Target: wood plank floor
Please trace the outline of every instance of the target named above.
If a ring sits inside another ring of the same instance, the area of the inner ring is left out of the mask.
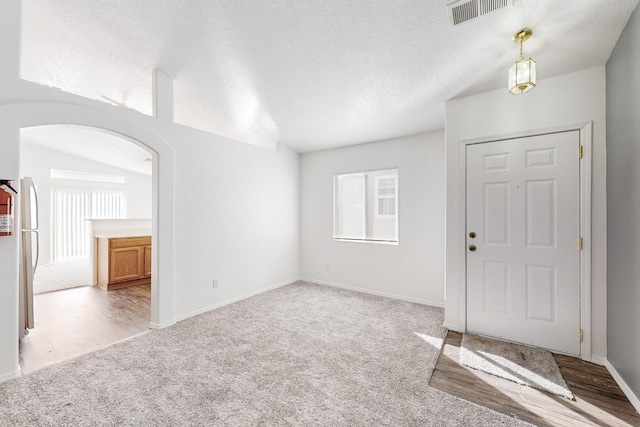
[[[113,343],[147,331],[150,320],[150,285],[139,285],[112,291],[106,291],[96,286],[86,286],[34,295],[34,304],[35,328],[24,338],[20,342],[20,363],[23,373],[29,373],[46,366],[66,360],[107,346]]]
[[[640,417],[611,376],[605,367],[586,362],[580,359],[562,355],[553,355],[567,384],[576,397],[575,402],[478,371],[460,365],[459,358],[462,334],[450,331],[448,335],[430,381],[430,386],[469,401],[539,426],[640,426]]]

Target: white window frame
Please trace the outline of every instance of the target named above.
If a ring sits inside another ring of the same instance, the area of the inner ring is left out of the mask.
[[[78,181],[95,182],[119,184],[126,184],[127,180],[125,176],[121,175],[106,174],[80,171],[69,170],[51,169],[50,172],[50,178],[55,179],[74,180]]]
[[[357,172],[334,174],[333,177],[333,240],[336,241],[366,243],[397,245],[399,244],[399,213],[398,209],[399,205],[399,169],[395,167],[381,169]],[[364,238],[355,238],[341,237],[337,235],[338,208],[336,207],[338,192],[338,178],[349,175],[364,175],[364,181],[363,197],[365,201],[364,214]],[[388,174],[375,177],[374,200],[374,218],[389,219],[395,218],[395,230],[396,240],[391,240],[366,238],[367,216],[368,207],[366,202],[367,196],[367,175],[381,172],[390,172]],[[391,178],[395,178],[395,215],[378,215],[378,179]]]
[[[378,176],[375,177],[375,217],[384,219],[395,218],[397,217],[397,171],[396,174],[393,174]],[[380,195],[380,181],[384,179],[394,179],[394,191],[393,195]],[[394,199],[394,215],[380,213],[380,207],[379,203],[380,199]]]

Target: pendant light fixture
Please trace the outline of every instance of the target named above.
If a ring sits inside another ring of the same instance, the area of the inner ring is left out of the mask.
[[[523,42],[530,38],[532,34],[532,30],[528,28],[524,28],[515,34],[512,42],[520,44],[520,57],[509,70],[509,92],[513,94],[518,94],[527,92],[536,86],[536,62],[531,59],[524,59],[523,50]]]

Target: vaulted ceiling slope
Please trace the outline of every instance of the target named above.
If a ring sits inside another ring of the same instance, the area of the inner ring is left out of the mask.
[[[282,143],[301,153],[443,129],[444,125],[444,103],[447,99],[504,87],[506,93],[506,71],[518,56],[518,47],[510,41],[515,32],[528,25],[535,34],[525,45],[525,54],[538,61],[538,79],[605,64],[638,0],[513,0],[511,6],[451,28],[448,21],[447,0],[223,0],[219,1],[137,0],[31,0],[23,2],[22,70],[24,78],[92,98],[112,101],[151,114],[151,72],[158,68],[174,78],[176,122],[254,144]]]
[[[21,142],[64,153],[80,158],[108,165],[120,169],[148,176],[152,175],[152,162],[153,154],[133,140],[129,140],[125,136],[100,129],[85,126],[67,125],[44,125],[21,129]],[[83,171],[90,172],[86,167]]]

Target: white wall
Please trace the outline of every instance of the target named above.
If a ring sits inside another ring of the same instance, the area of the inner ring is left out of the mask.
[[[180,149],[176,151],[176,217],[180,218],[175,239],[176,262],[177,291],[175,300],[177,316],[181,318],[243,295],[248,295],[265,287],[292,281],[299,278],[299,155],[285,147],[276,152],[229,140],[216,140],[206,133],[186,128],[171,131],[172,140],[181,140]],[[212,278],[218,278],[220,288],[212,289]]]
[[[444,134],[439,132],[307,154],[301,156],[301,272],[304,279],[435,305],[442,305],[444,301]],[[333,241],[333,174],[392,168],[397,167],[399,175],[399,245]]]
[[[20,128],[44,124],[68,124],[101,127],[142,142],[152,150],[154,162],[153,207],[154,250],[152,288],[152,325],[165,326],[194,313],[276,286],[291,282],[299,277],[299,156],[286,148],[276,152],[176,125],[171,120],[171,82],[160,76],[156,100],[158,117],[152,117],[18,80],[20,0],[0,1],[0,56],[3,62],[0,68],[0,177],[16,180],[21,174],[19,168]],[[18,376],[18,234],[0,239],[0,382]],[[213,274],[220,280],[220,288],[213,289],[211,283]]]
[[[446,236],[446,290],[445,323],[451,329],[462,331],[465,327],[464,270],[459,269],[465,254],[465,240],[458,227],[463,217],[460,196],[460,158],[465,154],[459,151],[459,141],[476,138],[502,135],[549,128],[593,121],[592,204],[592,305],[591,309],[592,349],[591,355],[583,355],[603,364],[607,353],[606,326],[606,205],[605,70],[603,66],[591,69],[541,80],[535,89],[526,94],[515,96],[508,93],[506,88],[477,95],[448,101],[446,107],[446,209],[447,213]]]
[[[87,187],[120,191],[126,192],[127,218],[151,218],[152,212],[152,181],[151,177],[101,164],[61,152],[53,150],[22,140],[20,150],[20,171],[21,177],[29,176],[33,178],[38,190],[40,229],[40,265],[50,263],[51,236],[50,231],[51,213],[51,186],[56,183],[50,179],[50,169],[82,171],[126,176],[126,184],[99,183],[95,182],[88,183],[69,180],[56,180],[58,185],[69,187]]]
[[[640,177],[640,105],[640,80],[628,77],[630,70],[637,70],[640,65],[640,12],[636,9],[623,32],[607,65],[607,166],[608,250],[608,359],[619,376],[617,380],[640,412],[640,288],[639,284],[640,272]]]

